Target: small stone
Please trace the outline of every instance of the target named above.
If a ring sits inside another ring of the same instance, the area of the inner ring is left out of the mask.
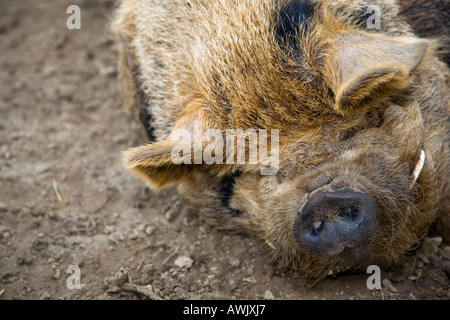
[[[217,273],[218,268],[214,266],[212,267],[210,267],[209,270],[211,273]]]
[[[83,258],[79,256],[78,257],[74,257],[73,259],[73,263],[72,264],[77,266],[81,268],[83,266],[84,262]]]
[[[185,256],[180,256],[182,257],[178,257],[175,261],[175,266],[176,266],[182,269],[184,268],[187,269],[191,268],[192,265],[194,261],[190,258]]]
[[[144,203],[143,202],[138,200],[134,200],[133,202],[132,200],[132,204],[133,208],[140,209],[142,209],[144,207]]]
[[[443,242],[443,238],[441,237],[432,237],[434,238],[429,238],[430,241],[434,243],[439,247],[442,243]]]
[[[146,273],[152,273],[156,270],[155,269],[153,264],[146,264],[148,265],[144,265],[142,270]]]
[[[115,67],[113,66],[104,67],[99,65],[99,74],[102,76],[107,77],[115,75],[117,72]]]
[[[383,286],[387,288],[390,292],[395,293],[397,293],[397,289],[394,287],[390,280],[386,279],[385,278],[382,282]]]
[[[240,260],[238,259],[234,259],[229,262],[232,267],[236,268],[240,266]]]
[[[58,219],[58,215],[53,211],[49,211],[47,214],[50,219],[52,220],[56,220]]]
[[[204,280],[201,284],[201,285],[203,288],[209,286],[210,284],[210,280],[211,280],[208,276],[208,278]]]
[[[169,209],[165,214],[165,218],[166,218],[168,222],[173,222],[176,218],[178,216],[178,212],[173,208]]]
[[[417,254],[418,259],[420,259],[420,261],[426,264],[429,264],[430,262],[429,258],[421,254]]]
[[[35,165],[35,172],[36,174],[40,174],[48,172],[52,167],[52,164],[50,163],[38,163],[36,164]]]
[[[122,242],[125,241],[125,238],[123,234],[119,232],[115,232],[111,234],[108,237],[111,242],[116,243],[120,241]]]
[[[119,134],[113,137],[112,140],[114,143],[118,143],[121,144],[126,142],[128,138],[128,134],[122,133],[123,134]]]
[[[156,228],[152,226],[147,226],[145,229],[145,233],[148,237],[149,236],[154,232]]]
[[[138,238],[143,239],[147,238],[146,237],[146,233],[144,231],[140,230],[137,231]]]
[[[45,211],[40,209],[35,209],[37,210],[31,210],[31,215],[35,217],[40,217],[38,218],[44,217],[46,213]]]
[[[46,249],[48,247],[49,243],[46,241],[40,240],[38,240],[34,242],[32,246],[32,249],[36,251],[40,251]]]
[[[175,294],[175,299],[178,300],[184,300],[187,295],[187,291],[181,288],[177,288],[177,290]]]
[[[106,293],[111,294],[113,294],[121,292],[122,289],[117,286],[111,286],[106,292]]]
[[[51,296],[50,295],[48,292],[43,292],[39,294],[40,296],[40,300],[49,300]]]
[[[442,259],[437,255],[433,255],[435,256],[430,257],[430,259],[429,259],[432,266],[439,268],[442,263]]]
[[[60,269],[58,268],[56,268],[55,273],[53,276],[54,279],[60,279],[61,273],[60,274]]]
[[[119,287],[120,288],[126,283],[130,282],[130,270],[127,268],[121,267],[118,272],[117,272],[111,277],[107,279],[106,278],[106,283],[109,288]]]
[[[439,255],[443,258],[447,260],[450,260],[450,248],[449,246],[445,246],[447,247],[444,247],[440,249],[439,250]]]
[[[138,234],[135,229],[130,236],[129,235],[130,240],[134,240],[138,239]]]
[[[437,242],[439,241],[435,240],[437,239],[433,240],[430,238],[424,238],[424,239],[420,247],[417,251],[417,257],[422,261],[425,263],[429,263],[429,258],[436,254],[438,254],[437,253],[439,249]]]
[[[25,254],[17,257],[17,261],[16,259],[18,265],[31,265],[33,261],[32,257]]]
[[[108,235],[114,232],[115,231],[115,227],[112,225],[107,225],[106,227],[105,225],[104,231],[103,229],[104,234]]]
[[[275,296],[273,294],[270,290],[266,290],[264,294],[264,299],[269,300],[275,300]]]

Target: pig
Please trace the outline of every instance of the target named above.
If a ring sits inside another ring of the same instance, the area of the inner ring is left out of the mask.
[[[119,73],[125,105],[137,109],[150,143],[123,151],[124,167],[155,190],[174,185],[206,221],[220,228],[245,232],[260,239],[268,254],[279,266],[295,269],[307,276],[323,277],[331,273],[364,270],[369,264],[391,269],[400,266],[434,224],[446,241],[450,241],[450,111],[448,86],[450,73],[440,49],[446,45],[432,30],[419,36],[408,22],[409,18],[428,20],[428,16],[391,0],[121,0],[112,27],[120,45]],[[244,142],[245,161],[208,161],[201,158],[206,154],[234,159],[236,151],[227,149],[228,130],[238,130]],[[267,155],[277,160],[270,171],[262,156],[250,164],[249,149],[264,150],[259,144],[250,141],[249,129],[267,139]],[[207,139],[208,129],[216,134],[215,139]],[[415,5],[426,2],[437,5],[437,1],[414,1]]]

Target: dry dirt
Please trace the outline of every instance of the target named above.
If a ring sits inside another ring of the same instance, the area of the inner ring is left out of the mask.
[[[221,231],[209,227],[172,189],[157,193],[149,190],[121,168],[121,151],[145,142],[145,135],[134,114],[122,107],[117,75],[117,50],[109,29],[114,1],[46,0],[0,0],[0,287],[0,299],[143,299],[147,298],[180,299],[450,299],[450,248],[432,231],[420,248],[409,256],[404,267],[397,270],[382,270],[382,290],[369,290],[366,285],[368,274],[349,273],[326,279],[317,283],[291,270],[277,268],[262,249],[262,242],[248,236]],[[66,9],[71,3],[81,7],[81,30],[68,30]],[[81,290],[68,289],[66,282],[70,274],[65,273],[70,265],[79,265],[81,273]]]

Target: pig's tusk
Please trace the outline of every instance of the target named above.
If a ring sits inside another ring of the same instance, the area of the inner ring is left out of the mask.
[[[413,172],[413,185],[417,181],[423,169],[425,164],[426,156],[424,150],[421,150],[420,155],[420,157],[417,163]]]
[[[266,244],[274,250],[276,250],[276,247],[273,245],[274,244],[266,239],[265,240]]]

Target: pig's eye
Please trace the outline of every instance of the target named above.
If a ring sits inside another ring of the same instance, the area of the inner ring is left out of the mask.
[[[230,204],[231,199],[233,196],[236,178],[240,176],[242,172],[237,172],[223,179],[220,184],[218,190],[222,205],[230,210],[231,214],[236,217],[241,215],[240,211],[231,207]]]
[[[341,140],[345,141],[351,138],[357,133],[357,129],[355,128],[351,128],[343,132],[341,132],[340,136],[339,136]]]
[[[361,124],[355,127],[349,129],[345,131],[340,133],[340,139],[344,141],[349,139],[356,135],[356,133],[357,133],[363,130],[371,128],[380,128],[383,122],[383,115],[380,113],[374,112],[370,112],[365,115],[364,120]]]

